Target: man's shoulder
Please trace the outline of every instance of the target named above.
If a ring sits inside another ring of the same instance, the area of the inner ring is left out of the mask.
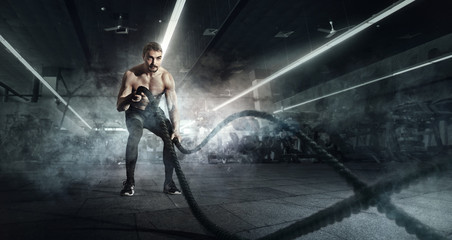
[[[141,70],[140,65],[136,66],[135,66],[125,71],[123,78],[128,79],[128,80],[135,79],[136,77],[141,75],[142,74]]]
[[[171,78],[172,76],[170,72],[166,69],[164,68],[160,68],[161,72],[161,75],[163,79]]]
[[[160,67],[159,70],[160,71],[162,75],[170,74],[168,70],[162,67]]]
[[[133,79],[134,79],[135,74],[130,69],[126,71],[123,76],[123,79],[128,82],[129,81]]]
[[[132,74],[132,73],[136,75],[141,75],[143,71],[142,66],[141,64],[139,65],[134,66],[127,70],[125,74]]]

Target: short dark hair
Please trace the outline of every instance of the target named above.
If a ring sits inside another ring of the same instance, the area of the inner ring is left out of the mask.
[[[151,50],[158,51],[162,52],[162,48],[160,44],[156,42],[150,42],[144,46],[142,56],[144,57],[147,52]]]

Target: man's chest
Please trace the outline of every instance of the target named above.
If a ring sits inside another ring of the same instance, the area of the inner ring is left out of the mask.
[[[144,75],[140,75],[142,76],[136,76],[132,84],[134,89],[136,89],[140,86],[144,86],[148,88],[153,94],[157,94],[162,92],[164,89],[164,85],[162,79],[157,77],[151,77]]]

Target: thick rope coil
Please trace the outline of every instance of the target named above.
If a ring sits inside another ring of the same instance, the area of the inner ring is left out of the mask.
[[[409,183],[436,173],[444,171],[450,167],[448,162],[439,162],[430,166],[430,168],[418,168],[407,174],[394,178],[389,181],[385,179],[372,186],[368,186],[363,182],[341,163],[302,132],[293,130],[285,123],[268,113],[250,110],[246,110],[231,115],[218,124],[206,138],[197,146],[194,149],[188,150],[182,147],[178,141],[174,141],[176,145],[182,153],[189,154],[198,151],[215,135],[225,126],[232,121],[238,118],[248,116],[256,117],[268,120],[277,124],[284,130],[293,132],[300,139],[321,155],[321,159],[328,164],[345,179],[347,183],[353,187],[355,195],[337,203],[297,222],[285,228],[279,230],[262,238],[263,239],[292,239],[310,233],[330,224],[332,224],[368,208],[370,206],[376,206],[380,212],[386,213],[388,219],[395,220],[396,224],[405,228],[408,233],[414,234],[421,239],[446,239],[435,230],[423,224],[418,220],[414,218],[395,206],[390,202],[389,195],[395,191],[399,191],[404,187],[408,187]],[[204,227],[213,233],[220,239],[240,239],[240,237],[230,233],[209,220],[200,209],[191,192],[190,188],[177,158],[174,148],[171,148],[171,153],[177,176],[185,197],[193,214],[200,222]],[[167,132],[167,127],[160,112],[158,115],[162,123],[161,127]],[[169,134],[162,139],[165,143],[172,146]]]

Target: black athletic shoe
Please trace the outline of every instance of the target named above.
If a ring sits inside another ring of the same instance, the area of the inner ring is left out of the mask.
[[[178,195],[182,193],[181,192],[176,186],[174,182],[171,182],[171,183],[164,187],[163,193],[164,192],[166,194],[174,195]]]
[[[133,196],[134,194],[134,184],[132,183],[130,183],[126,181],[124,181],[123,184],[124,186],[120,193],[121,196]]]

